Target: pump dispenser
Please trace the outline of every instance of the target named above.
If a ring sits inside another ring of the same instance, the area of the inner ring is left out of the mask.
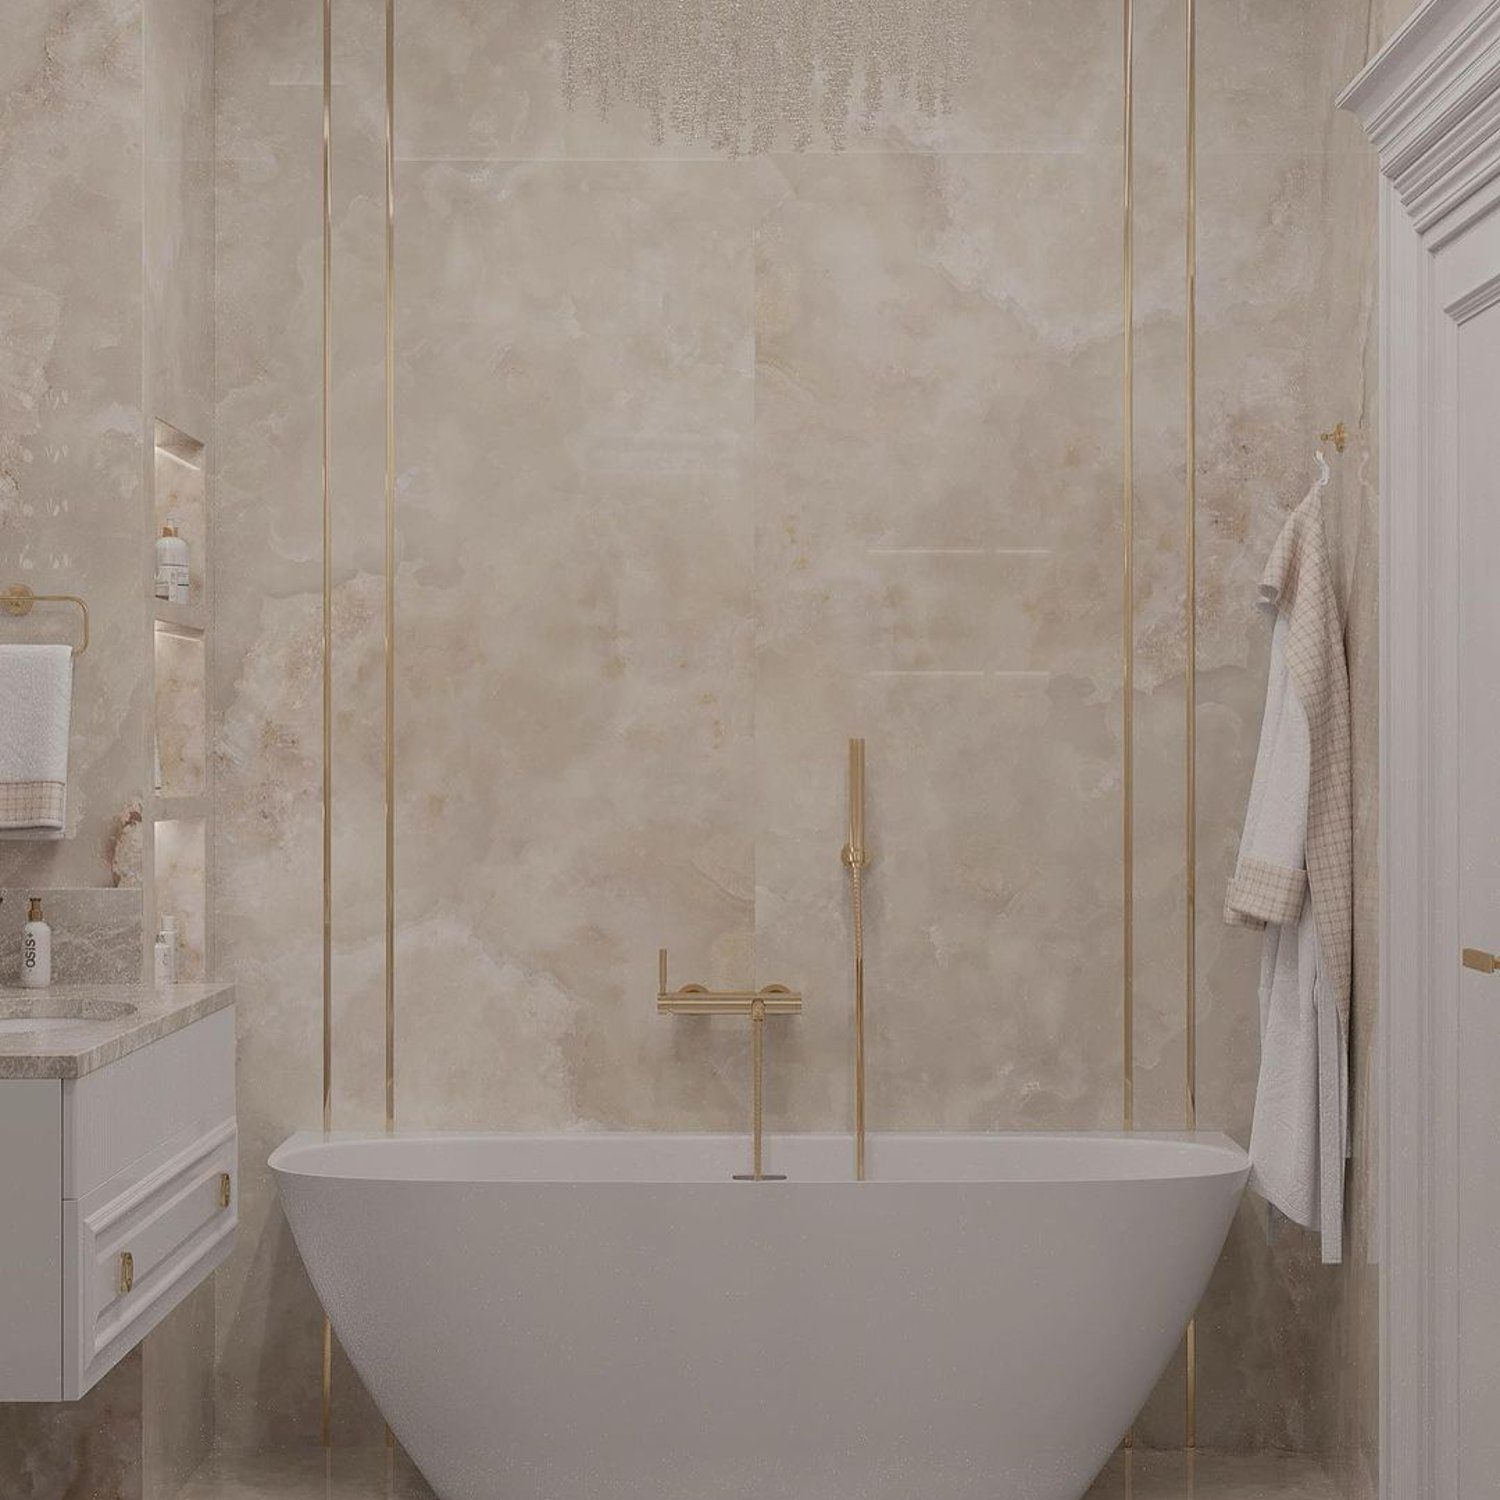
[[[169,522],[163,526],[161,535],[155,545],[155,598],[176,604],[186,604],[189,598],[189,553],[187,544],[178,534],[175,524]]]
[[[20,983],[23,987],[42,988],[50,985],[52,976],[51,947],[51,928],[44,919],[41,898],[31,897],[28,904],[28,918],[22,929],[22,953]]]

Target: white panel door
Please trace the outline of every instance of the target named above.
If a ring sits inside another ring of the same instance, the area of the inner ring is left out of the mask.
[[[1459,920],[1462,945],[1500,952],[1500,304],[1499,300],[1459,323],[1449,343],[1455,391],[1459,560],[1458,641]],[[1491,1500],[1500,1490],[1500,976],[1463,967],[1460,976],[1458,1011],[1457,1205],[1458,1485],[1461,1500]],[[1492,229],[1478,233],[1500,245]]]

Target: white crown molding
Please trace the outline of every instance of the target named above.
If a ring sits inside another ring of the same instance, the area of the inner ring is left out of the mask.
[[[1337,102],[1358,116],[1379,155],[1381,170],[1423,234],[1500,175],[1500,0],[1426,0],[1343,93]]]

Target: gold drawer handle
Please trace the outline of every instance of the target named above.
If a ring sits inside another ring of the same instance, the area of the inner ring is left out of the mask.
[[[1486,974],[1494,974],[1500,967],[1500,961],[1496,955],[1485,950],[1465,947],[1462,952],[1462,962],[1464,967]]]
[[[120,1295],[128,1294],[132,1290],[134,1281],[134,1267],[133,1256],[131,1252],[126,1251],[120,1253],[119,1260],[118,1283],[118,1290]]]
[[[232,1192],[231,1173],[224,1172],[219,1175],[219,1204],[221,1208],[228,1208],[231,1203]]]

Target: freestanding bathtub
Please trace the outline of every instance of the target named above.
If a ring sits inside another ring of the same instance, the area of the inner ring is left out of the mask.
[[[1248,1172],[1246,1155],[1221,1135],[886,1135],[869,1139],[869,1182],[851,1182],[851,1140],[835,1136],[768,1137],[766,1167],[789,1181],[737,1182],[748,1150],[744,1136],[570,1135],[297,1136],[269,1159],[303,1259],[341,1341],[402,1444],[444,1500],[1077,1500],[1121,1439],[1180,1340],[1217,1259]]]

